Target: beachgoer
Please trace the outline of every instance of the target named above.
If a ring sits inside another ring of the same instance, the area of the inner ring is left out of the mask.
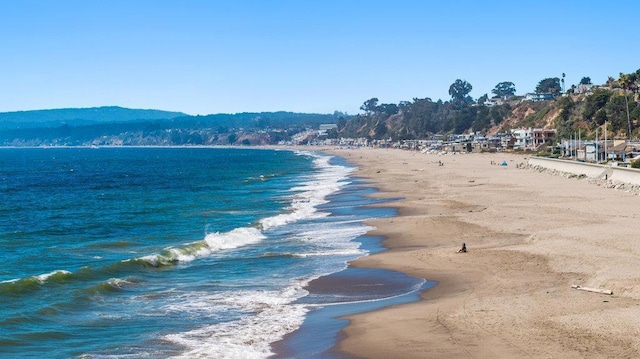
[[[457,254],[458,253],[466,253],[467,251],[466,245],[464,242],[462,245],[462,248],[458,250]]]

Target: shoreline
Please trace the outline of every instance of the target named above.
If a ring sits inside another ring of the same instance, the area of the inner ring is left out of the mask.
[[[341,333],[335,349],[346,356],[374,358],[399,357],[410,358],[465,357],[491,358],[532,357],[640,357],[640,274],[635,269],[640,261],[640,251],[634,238],[640,230],[635,211],[639,200],[637,196],[572,179],[516,168],[517,164],[527,162],[524,156],[503,153],[442,156],[391,149],[323,149],[327,153],[342,157],[358,167],[357,176],[367,178],[380,191],[376,196],[404,199],[384,204],[398,208],[398,216],[370,221],[376,229],[369,234],[383,237],[388,250],[357,259],[350,266],[389,269],[439,283],[423,292],[419,301],[348,316],[350,323]],[[614,294],[609,296],[572,289],[571,285],[612,289]],[[455,254],[463,242],[467,244],[469,253]],[[508,166],[493,165],[507,160]]]

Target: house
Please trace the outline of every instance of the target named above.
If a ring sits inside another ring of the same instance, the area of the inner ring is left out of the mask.
[[[571,139],[569,140],[565,139],[562,143],[558,143],[561,150],[563,157],[575,159],[579,159],[584,157],[584,143],[576,139]]]
[[[454,143],[449,143],[444,145],[442,148],[444,151],[453,153],[462,152],[469,152],[469,150],[467,146],[467,143],[457,142],[452,142]]]
[[[553,100],[554,96],[552,94],[548,93],[527,93],[525,96],[524,101],[534,102],[550,100]]]
[[[326,136],[329,130],[338,128],[337,124],[320,124],[319,127],[318,136]]]
[[[483,104],[483,105],[487,107],[491,107],[504,104],[504,100],[499,97],[493,97],[495,98],[490,98],[486,100]]]
[[[575,87],[574,92],[576,94],[583,94],[590,93],[593,86],[592,84],[580,84]]]
[[[513,150],[523,150],[530,149],[532,145],[532,128],[526,129],[514,129],[510,131],[514,139]]]
[[[554,139],[556,135],[556,129],[550,129],[536,128],[531,131],[532,137],[532,144],[534,148],[536,148],[544,144],[549,143]]]
[[[551,142],[556,136],[556,129],[530,128],[510,130],[514,140],[513,147],[514,150],[534,150],[544,144]]]
[[[607,151],[608,157],[611,159],[620,161],[625,162],[634,157],[640,154],[640,143],[627,141],[614,141],[614,145],[612,148],[608,148]]]

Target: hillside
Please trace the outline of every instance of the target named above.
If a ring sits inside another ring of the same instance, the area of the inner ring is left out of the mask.
[[[415,99],[411,102],[404,102],[394,107],[387,104],[366,106],[376,99],[368,100],[363,107],[368,111],[351,119],[337,135],[345,137],[366,137],[370,139],[382,139],[405,140],[430,138],[434,135],[459,134],[477,132],[491,135],[519,128],[533,128],[556,129],[558,138],[567,138],[580,131],[582,138],[594,138],[597,130],[602,136],[606,123],[609,138],[617,137],[626,138],[639,136],[640,108],[640,99],[637,93],[601,86],[582,94],[564,94],[551,100],[539,101],[526,101],[521,97],[513,97],[505,101],[499,101],[495,104],[476,103],[469,100],[461,101],[433,101],[429,99]],[[393,108],[395,112],[387,112],[388,108]]]
[[[181,112],[173,112],[149,109],[132,109],[112,106],[110,107],[78,108],[52,109],[27,111],[6,112],[0,113],[0,129],[36,128],[41,127],[56,127],[65,124],[74,126],[78,126],[99,123],[110,123],[153,120],[170,119],[178,117],[189,116]]]

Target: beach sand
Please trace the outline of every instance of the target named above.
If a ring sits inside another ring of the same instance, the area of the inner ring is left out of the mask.
[[[526,156],[502,153],[441,156],[393,149],[331,149],[326,152],[342,157],[359,167],[358,175],[369,179],[383,197],[403,199],[389,204],[398,208],[398,216],[371,221],[377,229],[372,234],[386,237],[384,244],[389,250],[355,260],[351,266],[391,269],[439,283],[421,294],[422,300],[349,317],[350,322],[336,348],[347,355],[367,358],[640,358],[640,212],[640,197],[626,192],[601,187],[586,181],[517,168],[526,162]],[[613,290],[613,296],[573,289],[572,285]],[[468,253],[455,253],[465,242]],[[505,161],[507,166],[496,165]]]

